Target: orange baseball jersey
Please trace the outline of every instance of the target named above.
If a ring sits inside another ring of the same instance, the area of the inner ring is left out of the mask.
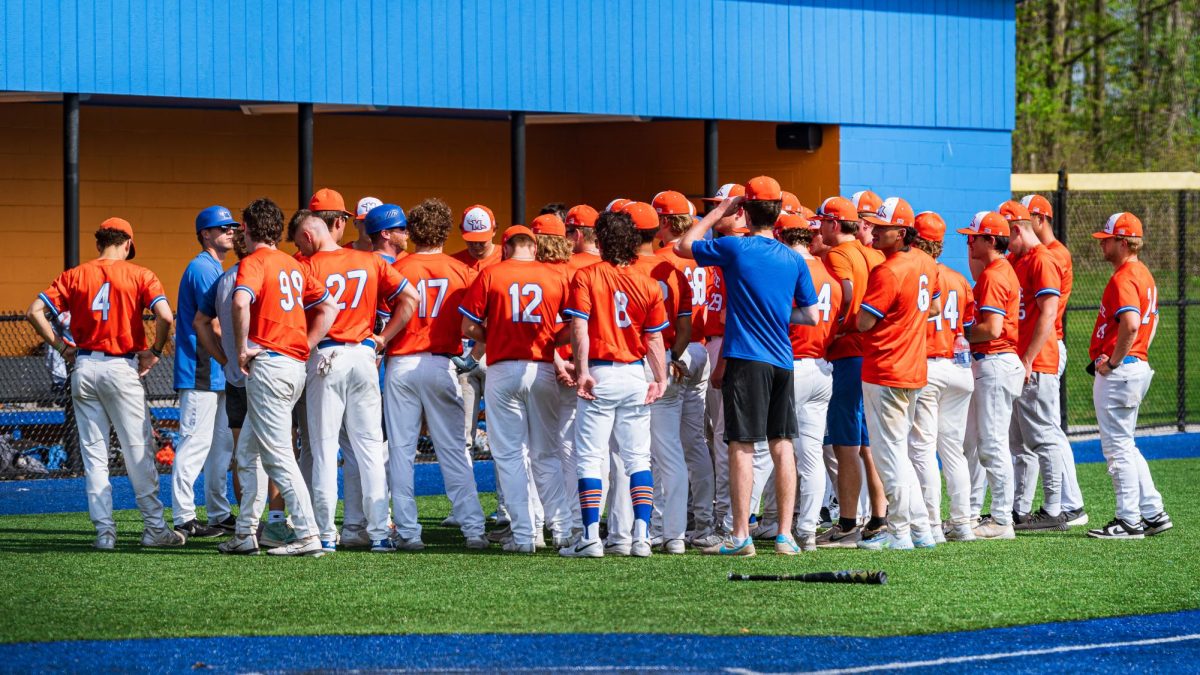
[[[964,326],[973,325],[975,320],[975,306],[971,286],[963,275],[940,263],[936,265],[939,275],[939,288],[941,288],[943,305],[941,313],[927,319],[927,358],[953,358],[955,339],[964,333]]]
[[[999,314],[1003,317],[1001,333],[996,339],[972,344],[971,352],[983,354],[1016,353],[1018,338],[1020,292],[1020,283],[1008,259],[1000,258],[987,265],[976,280],[973,290],[976,307],[977,320],[982,319],[984,314],[991,313]]]
[[[1111,356],[1118,336],[1118,323],[1120,315],[1126,312],[1137,312],[1139,319],[1139,329],[1130,348],[1128,355],[1144,360],[1148,360],[1148,350],[1155,334],[1159,318],[1157,285],[1152,275],[1142,261],[1128,261],[1115,271],[1105,288],[1089,348],[1089,356],[1093,361],[1101,355]]]
[[[580,252],[572,254],[566,264],[569,270],[568,281],[578,270],[601,261],[601,257],[596,254],[588,252]]]
[[[300,262],[283,252],[273,248],[261,248],[242,259],[238,266],[235,290],[249,293],[251,298],[248,346],[256,346],[303,361],[308,359],[309,351],[305,311],[319,304],[329,295],[323,284],[305,271]]]
[[[571,284],[569,299],[563,315],[583,319],[588,323],[589,359],[628,363],[640,360],[647,354],[642,339],[643,333],[661,332],[670,325],[661,290],[657,282],[631,265],[618,267],[606,262],[584,268],[577,272]]]
[[[1023,356],[1031,343],[1035,326],[1041,314],[1038,299],[1050,295],[1059,296],[1061,300],[1062,273],[1057,262],[1045,246],[1039,245],[1027,251],[1012,264],[1020,285],[1020,301],[1018,313],[1018,355]],[[1034,372],[1054,374],[1058,372],[1059,353],[1056,339],[1053,333],[1035,356],[1032,366]]]
[[[1058,263],[1062,274],[1062,281],[1061,296],[1055,325],[1057,340],[1064,339],[1063,319],[1073,287],[1073,258],[1067,247],[1056,239],[1045,247],[1052,255]]]
[[[461,305],[467,290],[477,277],[477,273],[458,260],[442,253],[417,253],[398,260],[393,266],[402,276],[415,286],[419,297],[417,309],[403,331],[388,344],[388,356],[396,356],[425,352],[456,355],[462,353],[461,315],[455,310]]]
[[[670,321],[668,326],[662,332],[666,348],[670,349],[676,336],[675,321],[677,317],[692,316],[691,304],[684,295],[684,290],[688,285],[684,276],[671,261],[657,255],[639,255],[631,266],[646,274],[658,283],[663,296],[666,310]]]
[[[876,325],[863,335],[862,381],[888,387],[905,388],[919,388],[927,385],[927,321],[930,304],[940,296],[939,275],[934,260],[922,252],[913,249],[894,253],[871,271],[860,309],[878,318]]]
[[[359,343],[372,336],[378,309],[386,310],[409,282],[380,255],[348,248],[342,248],[336,251],[318,251],[304,264],[307,272],[326,286],[339,310],[338,314],[326,337],[331,340],[347,343]]]
[[[841,283],[826,270],[822,261],[813,258],[806,260],[812,279],[813,286],[817,296],[818,323],[814,326],[790,325],[789,331],[794,359],[825,358],[839,324],[839,314],[842,298]]]
[[[681,257],[675,253],[673,245],[667,245],[657,250],[655,254],[670,262],[681,274],[684,284],[682,291],[684,299],[690,298],[692,325],[691,342],[701,341],[705,334],[705,322],[707,314],[708,292],[710,285],[710,268],[698,265],[694,260]]]
[[[886,256],[882,252],[857,240],[854,240],[867,263],[868,269],[868,273],[885,260]]]
[[[65,271],[39,296],[55,318],[65,311],[70,311],[70,331],[77,347],[111,355],[122,355],[145,350],[148,344],[141,318],[143,311],[167,299],[159,279],[148,269],[122,260],[96,259]]]
[[[727,288],[726,287],[719,267],[708,267],[707,277],[708,283],[706,292],[708,300],[704,312],[702,337],[707,338],[723,336],[725,328],[724,314]]]
[[[458,311],[473,321],[486,325],[486,354],[489,365],[507,360],[552,361],[556,333],[563,323],[561,312],[568,296],[568,281],[561,264],[550,264],[533,261],[508,260],[484,269],[472,285]]]
[[[862,336],[857,332],[856,325],[858,311],[867,289],[867,281],[870,270],[860,243],[856,240],[849,240],[832,247],[827,253],[824,259],[825,266],[832,276],[839,281],[850,281],[852,285],[852,297],[850,306],[841,326],[831,345],[827,358],[833,360],[862,355]]]
[[[484,269],[497,263],[501,262],[503,254],[503,247],[498,245],[493,247],[492,253],[481,259],[477,259],[470,255],[469,251],[466,249],[454,254],[452,257],[465,265],[470,269],[477,274]]]

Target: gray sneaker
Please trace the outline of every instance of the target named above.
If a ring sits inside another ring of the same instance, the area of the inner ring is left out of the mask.
[[[416,535],[411,538],[405,538],[397,533],[394,533],[390,538],[396,549],[400,551],[410,551],[408,552],[422,551],[425,547],[420,535]]]
[[[816,534],[803,532],[793,528],[793,536],[795,541],[803,552],[815,551],[817,549],[816,538]]]
[[[721,542],[721,537],[711,531],[707,533],[693,537],[690,543],[694,548],[706,548],[717,545]]]
[[[769,519],[763,518],[751,532],[751,537],[756,540],[774,540],[779,533],[779,523],[773,519]]]
[[[488,548],[491,543],[488,538],[482,535],[466,537],[465,546],[468,550],[483,550]]]
[[[819,548],[855,548],[858,542],[861,538],[861,528],[857,526],[849,530],[843,530],[840,523],[835,523],[833,527],[816,537],[816,546]]]
[[[1010,540],[1016,538],[1012,524],[1002,525],[993,520],[986,520],[981,524],[973,529],[973,533],[977,539],[989,539]]]
[[[255,536],[251,535],[239,535],[235,534],[232,538],[219,544],[217,548],[220,553],[234,555],[257,555],[259,552],[259,547]]]
[[[1082,507],[1077,509],[1067,510],[1063,512],[1066,517],[1066,524],[1070,527],[1086,526],[1089,522],[1089,517]]]
[[[1014,522],[1014,530],[1021,531],[1065,531],[1069,529],[1066,514],[1062,513],[1054,516],[1049,515],[1044,509],[1039,508],[1038,511],[1032,514],[1023,521],[1018,523]]]
[[[358,527],[342,529],[340,539],[340,545],[346,548],[368,548],[372,547],[373,543],[365,529]]]
[[[116,536],[114,532],[106,531],[98,534],[92,546],[97,550],[106,551],[114,550],[116,541]]]
[[[512,532],[510,524],[505,524],[505,525],[498,527],[487,533],[486,538],[493,543],[500,543],[512,537]]]
[[[526,544],[519,544],[510,539],[504,542],[502,546],[502,551],[511,553],[534,554],[536,551],[536,545],[532,543]]]
[[[141,540],[141,544],[146,547],[179,547],[185,545],[186,541],[186,536],[180,532],[172,529],[164,528],[146,528],[143,532]]]
[[[260,545],[267,548],[275,548],[285,546],[296,541],[296,536],[293,528],[285,522],[274,522],[265,525],[260,536]]]

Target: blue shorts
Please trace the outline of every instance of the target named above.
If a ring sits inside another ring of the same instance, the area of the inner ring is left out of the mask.
[[[848,357],[832,361],[833,372],[832,393],[827,415],[827,425],[826,444],[842,446],[870,446],[864,411],[861,374],[862,364],[862,357]]]

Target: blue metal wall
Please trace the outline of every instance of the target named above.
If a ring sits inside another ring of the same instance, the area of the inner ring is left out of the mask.
[[[439,108],[513,110],[982,129],[1012,129],[1014,117],[1015,65],[1014,4],[1011,0],[638,0],[0,0],[0,89],[216,99],[361,104]]]
[[[976,212],[983,210],[995,210],[1001,202],[1010,198],[1011,134],[1005,131],[995,131],[844,126],[841,130],[841,180],[843,194],[850,195],[859,190],[871,189],[882,197],[899,196],[908,200],[917,212],[928,210],[936,211],[947,221],[948,230],[942,261],[969,277],[965,237],[954,233],[954,229],[967,226]]]

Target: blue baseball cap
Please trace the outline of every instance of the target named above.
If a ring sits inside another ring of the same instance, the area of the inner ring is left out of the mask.
[[[232,218],[230,210],[224,206],[214,205],[203,210],[197,215],[195,223],[197,232],[215,227],[236,226],[240,224]]]
[[[373,235],[389,229],[407,229],[407,219],[401,207],[394,204],[384,203],[370,210],[366,215],[365,224],[368,235]]]

